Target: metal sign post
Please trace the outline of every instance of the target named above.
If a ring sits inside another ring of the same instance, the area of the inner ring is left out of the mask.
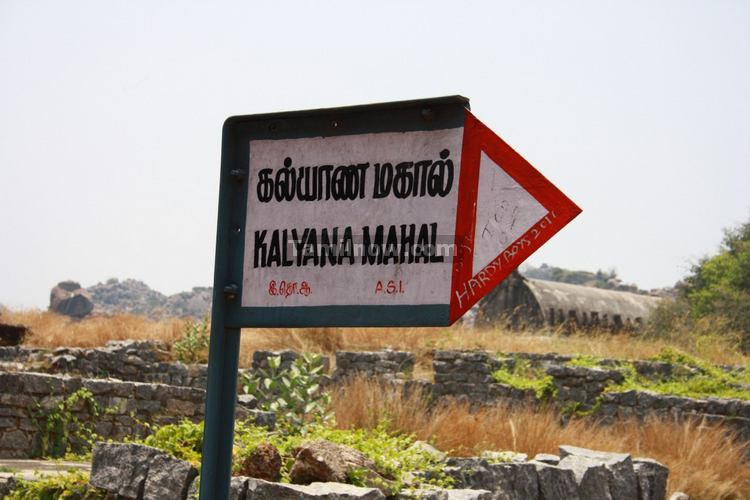
[[[211,337],[200,493],[202,499],[226,499],[229,491],[240,332],[243,327],[385,326],[450,326],[547,240],[580,213],[579,208],[470,112],[468,98],[451,97],[330,109],[233,117],[224,123]]]

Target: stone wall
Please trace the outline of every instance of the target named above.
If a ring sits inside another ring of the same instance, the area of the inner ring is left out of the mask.
[[[489,353],[480,351],[471,352],[437,351],[433,357],[434,381],[431,388],[436,397],[451,396],[479,405],[496,403],[519,404],[540,403],[533,390],[523,390],[495,382],[490,374],[503,366],[512,369],[517,360],[526,360],[541,368],[552,379],[556,392],[555,405],[561,410],[596,410],[594,416],[608,423],[617,418],[637,417],[641,419],[653,417],[683,420],[692,417],[704,418],[708,422],[725,424],[736,431],[740,438],[750,439],[750,401],[733,399],[715,398],[698,399],[661,394],[649,391],[630,391],[615,393],[603,392],[608,384],[622,382],[623,374],[606,366],[615,366],[617,360],[604,360],[602,368],[565,365],[572,357],[553,354],[516,353],[513,358],[499,359]],[[660,362],[638,361],[632,363],[639,375],[657,380],[671,374],[672,365]]]
[[[0,372],[0,458],[29,458],[37,451],[41,434],[38,425],[34,421],[35,414],[52,409],[67,397],[80,389],[85,389],[91,392],[99,406],[108,410],[93,423],[94,431],[104,438],[121,439],[127,436],[143,435],[149,431],[142,423],[159,424],[173,423],[185,418],[198,422],[204,418],[205,391],[195,388],[114,380],[94,379],[27,372]],[[253,417],[258,424],[273,425],[273,415],[244,407],[238,407],[238,418]],[[73,414],[84,422],[91,422],[91,415],[82,403],[73,408]]]
[[[572,357],[553,353],[515,353],[510,357],[500,358],[485,351],[435,351],[433,357],[433,382],[418,381],[420,386],[438,397],[455,397],[477,405],[499,402],[513,405],[539,402],[533,390],[523,390],[495,382],[491,374],[503,367],[512,370],[517,362],[528,363],[552,378],[556,392],[555,404],[561,409],[582,411],[598,409],[597,416],[606,420],[632,416],[643,418],[650,415],[682,419],[692,416],[705,417],[708,421],[729,423],[743,437],[750,437],[750,402],[712,398],[698,400],[646,392],[604,393],[606,385],[622,382],[623,375],[614,368],[620,361],[611,359],[600,360],[600,367],[570,366]],[[207,371],[206,365],[188,365],[167,361],[168,353],[162,345],[149,341],[111,341],[105,347],[96,349],[60,348],[50,352],[39,349],[19,347],[0,348],[0,370],[22,370],[74,374],[85,378],[112,377],[122,380],[198,388],[205,388]],[[401,380],[409,380],[415,364],[416,356],[409,352],[386,350],[374,352],[336,352],[336,369],[326,381],[338,381],[356,374],[374,375]],[[674,369],[669,363],[635,360],[632,364],[639,375],[655,380],[669,377]],[[253,356],[252,370],[265,369],[271,356],[281,356],[283,369],[289,366],[301,354],[288,351],[256,351]],[[330,361],[323,357],[326,374],[330,371]],[[725,367],[728,371],[737,367]]]
[[[202,388],[206,388],[207,366],[201,364],[189,365],[169,361],[169,354],[163,345],[154,341],[125,341],[109,341],[104,347],[89,349],[66,347],[61,347],[51,351],[41,349],[17,348],[0,348],[0,361],[6,369],[12,368],[16,369],[70,374],[90,378],[116,378],[122,380]],[[9,364],[21,365],[14,367]]]
[[[155,341],[126,341],[109,341],[104,348],[88,349],[62,347],[54,350],[49,357],[49,371],[56,373],[69,373],[89,377],[111,377],[123,380],[155,383],[202,388],[206,388],[207,366],[199,364],[189,365],[169,361],[169,354],[164,346]]]
[[[336,370],[334,374],[334,379],[340,379],[356,375],[370,375],[400,378],[408,378],[412,372],[417,358],[413,353],[401,351],[384,350],[373,352],[364,351],[350,352],[341,351],[336,353]]]

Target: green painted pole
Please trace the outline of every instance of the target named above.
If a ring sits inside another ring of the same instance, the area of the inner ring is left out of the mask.
[[[222,500],[228,498],[231,475],[231,465],[236,393],[240,333],[239,329],[222,328],[216,329],[212,326],[209,360],[207,395],[201,470],[200,493],[201,500]],[[212,325],[222,322],[213,318]]]
[[[231,176],[232,146],[227,136],[225,123],[222,145],[222,160],[219,199],[210,343],[209,350],[207,387],[200,484],[200,500],[228,500],[231,475],[231,465],[238,372],[240,337],[240,329],[226,326],[226,310],[231,302],[240,300],[237,285],[230,282],[229,269],[232,233],[231,229],[232,209],[232,199],[238,188],[237,178]]]

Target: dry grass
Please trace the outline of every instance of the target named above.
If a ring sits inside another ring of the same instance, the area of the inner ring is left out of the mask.
[[[566,335],[561,332],[541,332],[523,333],[502,328],[479,330],[452,327],[448,328],[372,328],[246,329],[242,332],[240,366],[250,366],[253,352],[260,349],[282,350],[287,349],[325,354],[333,357],[338,350],[380,350],[387,347],[417,353],[416,377],[427,377],[431,371],[431,354],[436,349],[480,349],[496,352],[556,352],[562,354],[581,354],[602,357],[641,359],[658,354],[664,347],[674,346],[714,363],[729,364],[747,364],[750,360],[722,337],[715,335],[688,336],[667,341],[641,338],[625,334],[614,335],[607,332],[590,332]],[[28,311],[5,311],[2,317],[3,322],[21,324],[30,327],[33,333],[26,341],[27,345],[52,348],[62,346],[95,347],[115,339],[156,339],[170,345],[183,334],[184,321],[175,319],[156,321],[135,315],[95,316],[79,321],[45,311],[32,310]]]
[[[31,331],[23,343],[28,346],[53,348],[62,346],[77,347],[95,347],[104,345],[107,341],[131,339],[140,340],[152,339],[162,341],[169,345],[181,337],[184,324],[183,321],[175,319],[156,321],[140,316],[126,314],[111,316],[94,316],[81,320],[75,320],[65,316],[45,311],[28,310],[26,311],[8,311],[3,313],[2,318],[3,322],[27,326]]]
[[[750,447],[746,444],[737,444],[729,432],[715,425],[705,425],[697,421],[678,423],[653,420],[643,423],[628,421],[612,426],[599,426],[592,419],[574,420],[562,427],[554,411],[545,409],[492,407],[473,412],[464,404],[452,402],[430,411],[424,395],[416,391],[404,397],[399,389],[384,387],[374,380],[357,379],[334,391],[333,402],[337,423],[341,428],[373,428],[385,417],[394,431],[415,435],[419,439],[433,442],[439,448],[457,456],[475,455],[484,450],[512,450],[533,455],[537,453],[558,453],[558,445],[566,444],[607,451],[623,452],[656,459],[670,468],[669,491],[684,491],[694,499],[731,499],[750,498],[750,468],[742,459]]]

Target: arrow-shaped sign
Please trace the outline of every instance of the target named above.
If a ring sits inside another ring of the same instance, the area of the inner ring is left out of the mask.
[[[228,263],[224,281],[240,298],[227,304],[227,322],[232,327],[267,326],[333,326],[446,325],[454,322],[542,244],[580,212],[578,207],[468,111],[468,100],[461,97],[446,98],[356,107],[231,118],[225,126],[223,171],[227,181],[220,196],[229,207],[220,217],[228,258],[216,260]]]
[[[467,110],[464,126],[461,173],[456,228],[456,246],[460,256],[454,261],[450,315],[451,324],[498,284],[553,235],[580,213],[581,209],[499,137]]]

